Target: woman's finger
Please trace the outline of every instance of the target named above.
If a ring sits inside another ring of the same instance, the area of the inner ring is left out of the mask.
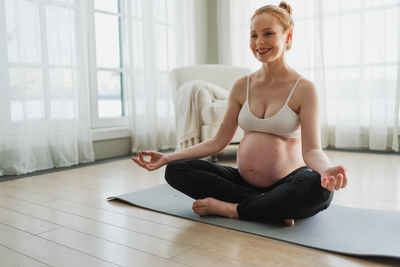
[[[144,167],[145,164],[139,160],[140,159],[135,158],[135,162],[142,167]]]
[[[342,188],[345,188],[347,185],[347,176],[345,171],[343,174],[343,177]]]
[[[154,152],[148,151],[142,151],[140,152],[144,155],[149,155],[150,157],[153,153]]]
[[[329,182],[328,189],[329,191],[333,191],[334,189],[335,182],[335,178],[332,176],[329,177]]]
[[[134,157],[131,158],[136,164],[141,165],[142,165],[140,161]]]
[[[340,175],[337,175],[335,183],[335,190],[339,190],[342,186],[343,179],[343,175],[342,174],[338,174]]]
[[[329,188],[327,188],[328,182],[328,177],[323,177],[321,185],[323,185],[321,186],[327,189]]]
[[[142,153],[144,152],[140,151],[139,152],[139,157],[141,162],[143,163],[147,163],[144,159]]]
[[[144,168],[148,169],[147,168],[146,164],[142,162],[135,158],[132,158],[132,160],[140,166],[140,167]]]

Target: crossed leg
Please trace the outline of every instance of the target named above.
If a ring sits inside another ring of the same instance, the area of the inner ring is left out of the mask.
[[[195,213],[201,216],[210,215],[218,215],[229,218],[238,219],[239,217],[237,210],[238,203],[231,203],[218,200],[214,198],[208,197],[208,198],[196,200],[193,204],[192,209]],[[295,222],[294,219],[284,219],[284,223],[288,226],[293,226]]]
[[[231,218],[240,218],[238,211],[238,203],[243,201],[247,203],[249,199],[255,199],[258,195],[263,195],[257,188],[246,183],[240,176],[237,169],[200,160],[189,159],[170,162],[167,166],[165,176],[168,183],[176,189],[197,200],[193,204],[192,208],[195,213],[201,216],[208,215],[218,215]],[[295,221],[291,218],[283,219],[286,225],[293,226]],[[265,213],[268,209],[260,212]],[[263,202],[269,200],[265,198]],[[259,212],[259,209],[254,212]],[[273,213],[271,216],[274,217]]]

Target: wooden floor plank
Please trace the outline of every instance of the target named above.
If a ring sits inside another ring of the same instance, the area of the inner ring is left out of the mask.
[[[240,242],[249,242],[245,240],[253,238],[246,235],[238,235],[238,231],[231,231],[227,237],[225,228],[220,228],[216,229],[210,225],[193,222],[185,227],[180,229],[159,224],[145,220],[130,217],[114,213],[77,204],[62,200],[55,200],[51,202],[42,204],[46,207],[49,207],[53,209],[66,212],[83,217],[88,218],[123,228],[154,236],[184,245],[189,246],[201,247],[205,250],[212,251],[217,251],[225,257],[229,257],[237,259],[241,257],[235,252],[239,251],[230,245]],[[250,247],[245,247],[241,249],[244,253],[253,254],[255,258],[262,256],[267,260],[275,255],[285,255],[285,251],[287,247],[286,243],[269,239],[262,239],[265,247],[265,243],[271,243],[272,247],[267,253],[264,251],[255,251]],[[326,260],[326,254],[319,253],[316,251],[306,251],[300,246],[293,246],[292,252],[297,255],[297,262],[303,260],[307,264],[318,259],[320,264]],[[1,194],[7,194],[10,196],[18,196],[28,201],[32,202],[36,202],[36,196],[40,201],[42,194],[29,192],[25,195],[21,194],[20,189],[14,187],[8,186],[6,192],[0,190]],[[210,242],[208,236],[210,231],[214,231],[214,242]],[[293,263],[290,259],[285,261],[281,259],[282,262]],[[186,231],[184,236],[182,230]],[[254,253],[259,252],[259,254]]]
[[[55,224],[49,223],[45,221],[38,219],[1,207],[0,208],[0,222],[6,225],[9,225],[13,227],[33,234],[37,234],[45,232],[59,228],[60,226]]]
[[[18,267],[48,267],[49,265],[40,262],[30,257],[24,255],[8,248],[1,245],[0,246],[0,266],[9,267],[13,266]]]
[[[28,256],[46,264],[53,266],[63,266],[67,267],[76,266],[91,266],[95,267],[106,266],[118,266],[110,263],[66,247],[39,237],[2,224],[0,224],[0,244],[8,248]]]
[[[53,209],[96,221],[141,233],[156,237],[159,237],[164,239],[171,240],[171,237],[179,232],[179,228],[169,226],[150,221],[123,215],[113,212],[101,209],[90,207],[80,204],[73,203],[65,200],[55,199],[55,198],[50,201],[45,203],[41,203],[42,194],[30,192],[25,192],[25,195],[20,189],[11,187],[6,187],[6,193],[0,189],[0,194],[6,196],[23,200]]]
[[[184,253],[173,258],[173,260],[178,262],[183,263],[189,266],[197,267],[210,266],[243,267],[250,266],[248,267],[255,266],[265,266],[273,262],[266,262],[258,264],[249,263],[241,260],[237,260],[227,257],[216,254],[207,250],[194,248]],[[298,266],[300,265],[295,265]]]
[[[15,211],[55,224],[59,225],[85,233],[113,242],[124,245],[131,248],[136,249],[166,258],[171,258],[191,248],[177,243],[162,239],[106,224],[102,223],[64,212],[56,210],[24,201],[5,196],[0,194],[0,206],[4,207],[8,206]]]
[[[169,264],[169,259],[191,266],[220,266],[227,262],[231,266],[261,265],[354,266],[363,266],[400,265],[400,261],[391,259],[354,257],[317,250],[219,227],[208,225],[142,209],[119,202],[107,202],[106,197],[130,192],[151,187],[164,182],[164,167],[154,172],[149,172],[136,166],[128,159],[45,174],[34,177],[0,183],[0,212],[5,214],[0,220],[12,228],[24,229],[30,232],[43,233],[43,237],[51,239],[65,249],[73,249],[92,255],[124,266],[123,261],[114,259],[105,250],[110,250],[130,260],[137,258],[138,262],[146,262],[146,255],[150,255],[151,263]],[[349,183],[346,189],[335,193],[333,203],[347,206],[393,210],[400,210],[400,157],[396,155],[327,151],[328,156],[334,164],[344,164],[348,169]],[[235,154],[220,156],[220,164],[236,167]],[[38,226],[40,222],[46,222],[50,228],[48,232],[40,232],[47,227]],[[29,229],[29,218],[36,220]],[[53,230],[52,225],[64,227]],[[40,261],[39,254],[32,257]]]
[[[186,266],[173,261],[167,260],[157,256],[132,249],[125,246],[103,240],[96,237],[72,230],[64,227],[39,235],[47,239],[66,246],[71,247],[88,254],[107,261],[115,263],[122,266],[177,266]]]
[[[126,203],[117,201],[106,201],[103,199],[65,191],[61,189],[52,188],[42,184],[35,183],[35,179],[25,179],[24,183],[3,183],[0,187],[0,192],[6,195],[13,191],[13,196],[23,200],[32,193],[34,193],[53,198],[53,200],[59,199],[60,200],[64,200],[72,203],[85,205],[85,206],[112,212],[117,214],[158,223],[161,224],[171,226],[182,229],[191,224],[192,224],[192,221],[173,216],[167,216],[163,214],[146,210],[141,208],[135,207]]]

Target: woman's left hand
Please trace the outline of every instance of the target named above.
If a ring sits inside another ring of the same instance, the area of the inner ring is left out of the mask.
[[[340,166],[335,166],[327,169],[322,172],[321,175],[321,186],[329,190],[329,191],[338,190],[342,188],[346,187],[347,183],[346,169],[343,166],[339,165]]]

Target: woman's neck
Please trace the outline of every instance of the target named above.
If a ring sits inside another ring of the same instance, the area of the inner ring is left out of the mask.
[[[292,72],[292,70],[288,65],[283,57],[272,62],[264,63],[263,63],[261,68],[260,70],[260,74],[268,80],[272,81],[286,78],[288,74]]]

